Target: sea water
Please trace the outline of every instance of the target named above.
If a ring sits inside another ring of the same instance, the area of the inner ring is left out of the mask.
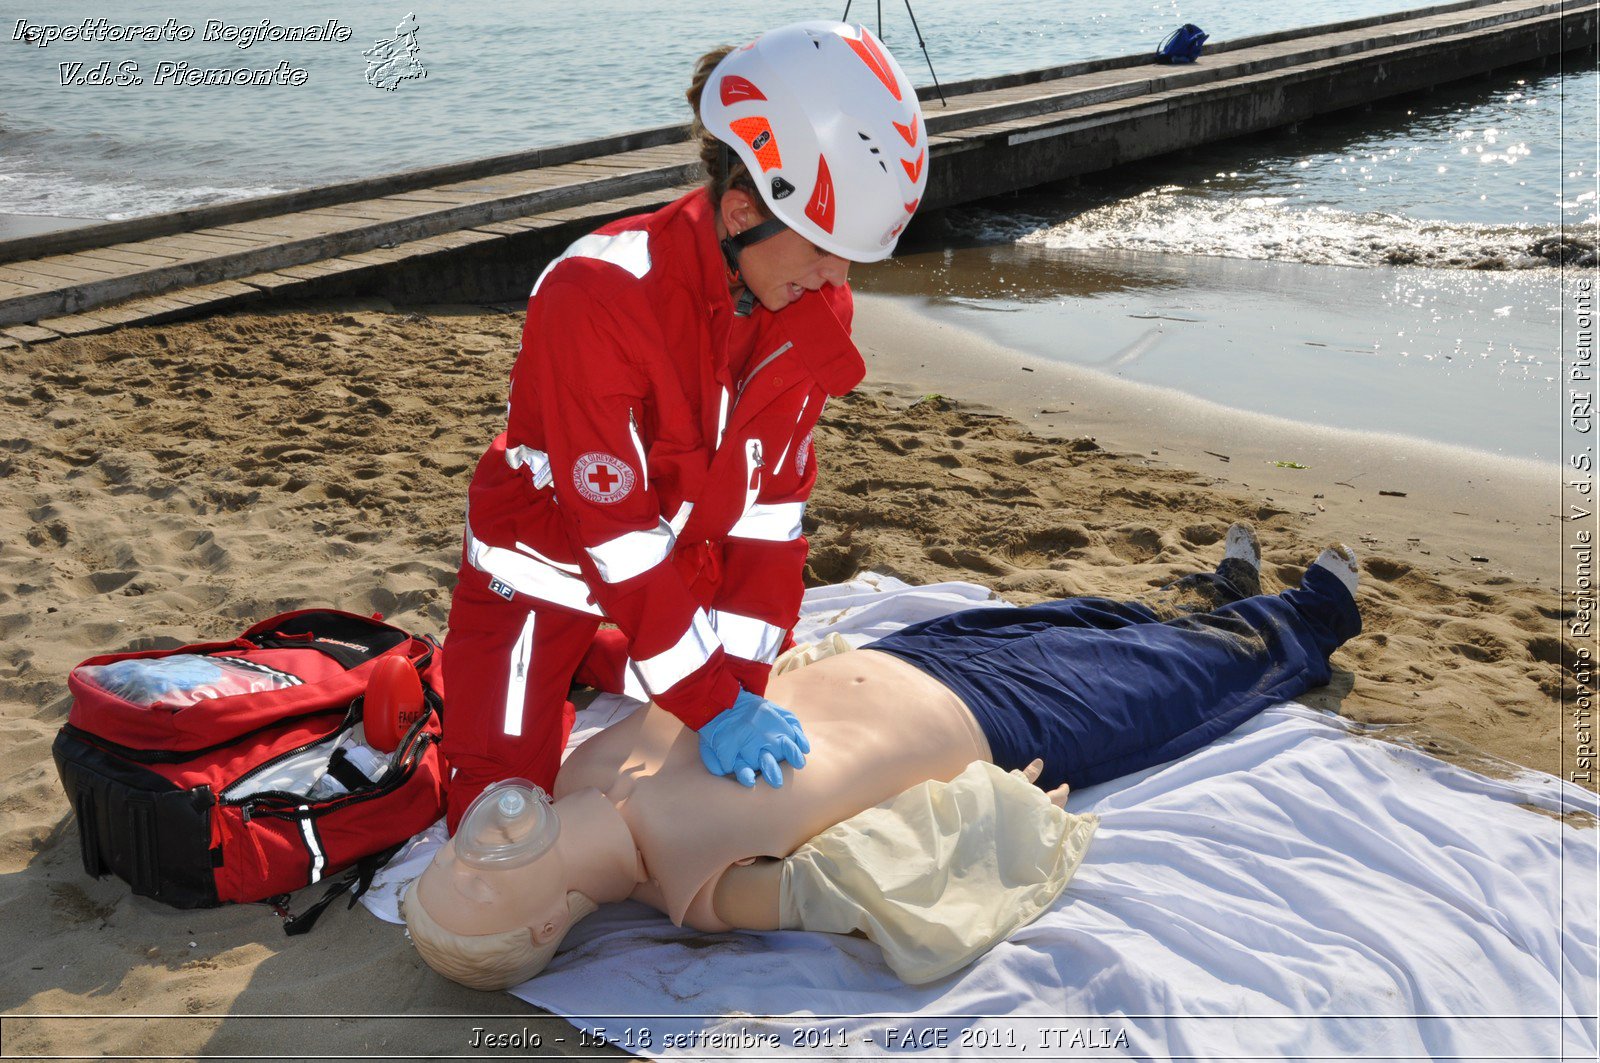
[[[1596,73],[1594,63],[1572,56],[1310,121],[1294,131],[1230,141],[950,212],[891,266],[856,272],[863,289],[902,292],[1031,352],[1248,409],[1347,427],[1399,432],[1515,456],[1551,458],[1559,369],[1557,239],[1596,231]],[[340,3],[327,40],[281,40],[293,30],[327,26],[332,8],[302,0],[250,6],[140,0],[117,6],[70,2],[9,4],[0,24],[0,213],[122,218],[687,120],[683,91],[696,56],[792,19],[843,16],[845,3],[710,4],[696,0],[595,0],[582,4],[486,2]],[[1114,4],[1084,0],[918,0],[851,5],[850,17],[877,29],[917,84],[954,80],[1150,49],[1174,26],[1194,20],[1219,40],[1418,7],[1395,0]],[[188,40],[38,43],[38,26],[73,26],[87,19],[189,28]],[[204,72],[269,72],[263,84],[188,83]],[[83,72],[106,62],[112,75],[134,66],[143,83],[97,84]]]
[[[927,314],[973,328],[1024,352],[1237,408],[1330,427],[1399,434],[1521,459],[1560,460],[1565,387],[1561,377],[1563,272],[1593,274],[1596,227],[1596,96],[1600,81],[1593,63],[1571,69],[1556,60],[1308,121],[1295,130],[1237,139],[951,210],[941,226],[904,241],[891,267],[864,274],[858,288],[917,299]]]
[[[695,58],[714,46],[744,42],[766,28],[797,19],[849,16],[878,30],[917,84],[1010,72],[1096,57],[1152,50],[1168,30],[1196,20],[1217,40],[1407,9],[1403,0],[1308,0],[1298,5],[1242,0],[1223,6],[1166,0],[1129,4],[1093,0],[952,0],[725,3],[700,0],[593,0],[573,4],[495,0],[315,3],[305,0],[220,5],[189,0],[137,0],[112,6],[75,0],[20,0],[0,13],[0,212],[117,218],[547,145],[688,119],[684,93]],[[78,25],[86,18],[106,18],[112,25],[175,25],[194,31],[188,40],[30,43],[29,28]],[[408,62],[426,72],[382,89],[368,82],[369,51],[390,40],[409,11],[416,16]],[[191,70],[275,70],[282,64],[305,74],[300,84],[192,84],[161,73],[162,63]],[[320,26],[332,18],[348,36],[340,41],[258,41],[250,31],[264,20],[281,27]],[[109,59],[113,75],[132,63],[142,84],[77,84],[69,64],[82,63],[78,77]],[[214,20],[229,32],[207,33]]]

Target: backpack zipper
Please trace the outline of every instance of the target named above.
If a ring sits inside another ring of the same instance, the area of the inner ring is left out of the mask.
[[[298,806],[307,804],[306,795],[280,791],[261,791],[237,798],[218,798],[217,804],[240,808],[243,820],[247,823],[258,814],[290,820],[325,814],[345,807],[388,794],[402,785],[414,774],[426,749],[439,741],[439,737],[431,733],[420,733],[434,712],[430,703],[430,713],[422,716],[414,723],[402,742],[404,753],[398,762],[399,768],[373,789],[328,799],[317,803],[314,810],[300,811]],[[282,759],[303,751],[318,743],[312,742],[280,755],[252,770],[259,771]],[[268,807],[274,800],[281,805],[295,806],[288,809]]]
[[[323,707],[294,715],[284,716],[215,744],[191,750],[151,750],[128,747],[89,732],[68,722],[63,724],[62,730],[70,736],[134,762],[146,764],[179,764],[230,747],[247,738],[287,723],[337,711],[337,707]],[[422,636],[428,648],[413,664],[420,676],[432,659],[437,645],[430,637]],[[425,700],[429,695],[436,696],[424,680]],[[304,751],[313,741],[292,752]]]

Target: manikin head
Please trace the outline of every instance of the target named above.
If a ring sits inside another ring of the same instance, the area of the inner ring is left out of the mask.
[[[597,909],[595,901],[573,887],[580,884],[567,848],[562,843],[561,817],[543,790],[520,778],[489,786],[469,807],[456,833],[407,892],[401,906],[413,941],[429,966],[446,977],[475,989],[506,989],[544,970],[570,927]]]

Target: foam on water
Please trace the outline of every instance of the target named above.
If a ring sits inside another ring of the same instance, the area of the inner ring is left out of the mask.
[[[1520,224],[1492,226],[1424,220],[1389,213],[1352,211],[1323,206],[1306,209],[1289,205],[1284,197],[1248,197],[1220,200],[1202,191],[1171,185],[1095,208],[1061,223],[1026,217],[994,217],[977,222],[992,237],[1004,234],[1022,243],[1057,249],[1108,249],[1170,251],[1250,259],[1268,259],[1330,265],[1412,264],[1464,268],[1530,268],[1551,265],[1561,236],[1560,226]]]
[[[1208,144],[1183,154],[1136,162],[1106,173],[953,212],[950,220],[958,236],[1056,249],[1152,251],[1341,266],[1404,265],[1475,269],[1523,269],[1595,262],[1597,119],[1596,97],[1600,76],[1592,62],[1580,68],[1513,71],[1310,121],[1296,131]]]

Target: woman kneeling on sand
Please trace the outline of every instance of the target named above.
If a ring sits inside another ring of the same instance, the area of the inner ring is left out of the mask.
[[[603,903],[632,898],[696,929],[865,931],[903,980],[921,982],[949,974],[1048,908],[1076,869],[1097,820],[1063,812],[1068,784],[1094,784],[1191,753],[1269,707],[1329,680],[1328,654],[1360,631],[1355,556],[1342,544],[1323,551],[1296,587],[1274,596],[1257,594],[1259,551],[1248,528],[1233,526],[1218,570],[1179,581],[1220,604],[1162,622],[1147,606],[1082,597],[1021,608],[973,608],[913,625],[861,649],[774,676],[770,690],[799,717],[822,756],[782,787],[747,791],[702,769],[695,735],[676,718],[652,705],[583,742],[558,773],[553,804],[537,787],[506,783],[486,791],[404,901],[412,937],[431,966],[452,979],[486,990],[516,984],[543,970],[570,926]]]

